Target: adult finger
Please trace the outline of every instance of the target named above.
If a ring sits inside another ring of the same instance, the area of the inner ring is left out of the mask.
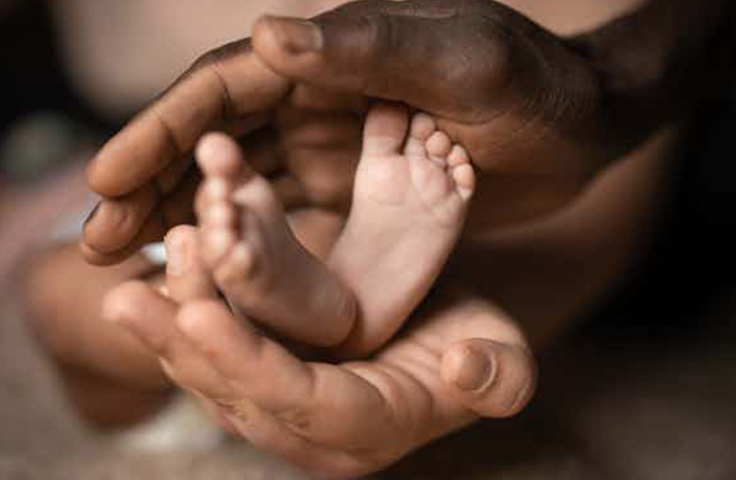
[[[123,328],[144,344],[151,352],[159,358],[166,373],[177,383],[187,386],[190,377],[196,378],[199,385],[206,389],[214,398],[223,398],[231,394],[231,389],[222,377],[176,328],[175,318],[180,308],[174,302],[160,295],[144,282],[132,281],[123,284],[108,294],[103,303],[103,318]]]
[[[166,328],[166,324],[156,325],[141,321],[142,318],[152,317],[173,319],[177,310],[175,303],[158,295],[146,282],[136,280],[124,283],[110,292],[103,301],[102,318],[112,323],[125,326],[132,326],[131,330],[135,330],[137,338],[144,340],[145,345],[157,352],[161,352],[174,332],[172,328]],[[138,328],[139,323],[144,329]]]
[[[95,250],[101,253],[112,253],[128,245],[143,228],[145,222],[150,216],[156,205],[160,201],[159,194],[153,185],[147,184],[128,195],[116,199],[104,200],[100,202],[84,225],[84,241]]]
[[[141,247],[149,243],[159,241],[165,233],[166,229],[159,215],[152,213],[144,223],[141,229],[129,243],[122,248],[118,250],[107,252],[101,252],[95,248],[91,242],[87,240],[89,237],[85,230],[80,241],[79,248],[84,259],[90,264],[101,266],[116,264],[124,260],[139,251]],[[101,233],[105,230],[99,230]]]
[[[477,338],[460,341],[451,346],[443,355],[440,373],[446,388],[467,408],[481,416],[499,418],[511,416],[522,410],[533,396],[536,386],[536,374],[535,363],[529,351],[523,347]]]
[[[160,357],[163,367],[173,380],[199,398],[208,409],[231,431],[251,440],[254,444],[316,471],[327,471],[340,467],[338,459],[333,458],[330,451],[315,446],[286,427],[269,411],[261,408],[248,398],[234,393],[230,382],[211,366],[209,357],[204,355],[189,342],[178,330],[174,319],[178,310],[174,303],[158,295],[142,282],[130,282],[117,288],[105,302],[104,317],[128,330]],[[215,315],[228,314],[223,310],[214,310]],[[180,235],[187,236],[188,232],[180,231]]]
[[[149,223],[167,219],[159,211],[174,194],[168,193],[181,188],[183,172],[188,168],[191,150],[200,136],[208,130],[220,129],[239,135],[260,128],[271,116],[271,111],[289,90],[289,82],[275,74],[251,53],[249,41],[240,41],[210,52],[204,56],[162,96],[103,147],[88,168],[88,180],[92,188],[104,197],[103,207],[86,224],[82,251],[89,261],[100,264],[114,263],[140,248],[139,240],[144,230],[151,232],[157,229]],[[163,224],[158,240],[172,224]],[[185,202],[178,204],[177,211],[182,211],[182,205],[192,205]]]
[[[183,307],[177,321],[179,329],[209,360],[211,364],[233,388],[234,400],[247,399],[260,409],[270,412],[301,435],[321,444],[349,445],[356,448],[363,444],[372,445],[395,427],[391,412],[382,393],[360,376],[343,368],[327,364],[304,362],[277,343],[255,332],[252,328],[237,321],[220,302],[192,302]],[[188,387],[202,391],[203,386],[194,383]],[[364,412],[371,412],[372,418],[366,420]]]
[[[136,252],[145,244],[160,241],[168,230],[179,224],[193,222],[192,206],[194,194],[201,178],[196,169],[190,169],[174,190],[162,198],[158,198],[158,193],[148,185],[143,187],[137,191],[118,199],[103,199],[91,214],[85,224],[80,242],[80,249],[85,259],[91,264],[104,265],[116,263]]]
[[[527,26],[532,24],[506,7],[494,2],[426,0],[403,2],[377,1],[354,2],[316,17],[310,21],[291,18],[267,16],[259,20],[253,30],[253,49],[275,70],[285,75],[319,87],[355,92],[388,100],[404,101],[414,106],[437,113],[461,111],[470,112],[478,108],[480,94],[501,96],[497,90],[509,82],[511,56],[524,53],[523,48],[518,51],[503,22],[513,21]],[[534,66],[535,58],[529,55],[527,70]]]
[[[290,84],[266,67],[250,50],[249,42],[241,41],[207,53],[165,93],[114,137],[105,144],[88,168],[88,179],[92,189],[106,197],[117,197],[132,191],[151,181],[170,164],[183,157],[191,151],[202,134],[212,129],[239,130],[255,129],[263,122],[263,113],[275,106],[288,90]]]

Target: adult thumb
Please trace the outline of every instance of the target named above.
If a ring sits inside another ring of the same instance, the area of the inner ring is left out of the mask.
[[[478,4],[483,2],[444,1],[440,2],[429,0],[399,2],[373,0],[350,3],[309,20],[286,17],[264,16],[255,24],[253,31],[253,47],[258,56],[275,71],[294,80],[318,87],[355,93],[387,100],[400,101],[435,114],[472,110],[479,101],[479,92],[493,93],[507,83],[509,54],[508,43],[499,25],[489,22],[465,4]]]
[[[504,344],[485,339],[469,339],[456,343],[446,351],[442,358],[440,370],[441,376],[446,388],[456,397],[463,406],[483,417],[503,418],[514,415],[522,410],[528,403],[532,397],[536,388],[536,366],[533,358],[526,348]]]

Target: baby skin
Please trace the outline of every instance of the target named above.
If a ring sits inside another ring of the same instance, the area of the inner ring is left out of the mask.
[[[252,170],[235,141],[223,134],[211,134],[202,139],[197,151],[197,159],[205,177],[196,201],[200,232],[201,257],[218,287],[234,306],[247,317],[267,321],[266,325],[294,339],[316,346],[339,346],[354,355],[365,355],[381,346],[394,334],[426,295],[445,264],[460,235],[475,186],[475,175],[466,151],[438,129],[434,120],[425,113],[416,113],[410,121],[407,109],[397,105],[379,103],[369,111],[365,123],[362,151],[355,178],[351,211],[341,234],[324,262],[308,252],[292,234],[283,210],[268,181]]]

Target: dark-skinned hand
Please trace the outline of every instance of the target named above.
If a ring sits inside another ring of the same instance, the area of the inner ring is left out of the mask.
[[[164,94],[107,143],[89,167],[89,183],[104,198],[85,229],[82,251],[92,263],[113,263],[135,251],[142,243],[159,239],[171,226],[191,220],[191,199],[199,180],[190,158],[195,143],[206,131],[223,130],[238,136],[254,162],[271,175],[284,197],[287,207],[304,203],[344,210],[348,203],[353,168],[359,151],[362,113],[373,98],[402,102],[436,117],[440,127],[467,148],[479,172],[479,187],[470,226],[515,222],[553,210],[569,200],[610,154],[604,119],[599,117],[600,95],[593,68],[569,45],[507,7],[489,0],[418,0],[394,2],[372,0],[347,4],[308,21],[264,16],[254,27],[253,37],[220,48],[205,55]]]

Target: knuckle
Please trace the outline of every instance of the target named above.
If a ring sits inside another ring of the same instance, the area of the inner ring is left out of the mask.
[[[498,96],[499,90],[504,91],[511,85],[512,72],[518,67],[524,68],[514,64],[514,34],[500,24],[497,18],[483,17],[477,20],[480,21],[478,38],[474,43],[478,44],[471,51],[482,58],[472,58],[468,61],[469,77],[472,83],[468,88],[474,88],[478,91],[493,92]]]
[[[395,49],[402,46],[396,17],[384,11],[380,8],[366,8],[361,11],[357,11],[348,16],[343,15],[339,9],[323,17],[322,21],[328,29],[332,26],[339,31],[349,29],[351,35],[338,35],[325,37],[328,44],[328,50],[333,55],[338,55],[343,69],[349,72],[358,66],[362,69],[369,71],[382,68],[386,59]]]
[[[359,39],[359,43],[354,46],[358,51],[359,55],[355,57],[360,59],[368,68],[379,68],[387,53],[391,51],[391,46],[395,41],[395,28],[390,16],[380,13],[372,13],[360,15],[356,21],[356,30],[361,33]]]
[[[251,46],[250,40],[243,40],[234,42],[209,50],[198,57],[187,71],[188,74],[206,67],[211,67],[229,58],[250,50]]]
[[[219,57],[216,49],[212,49],[202,54],[196,59],[188,70],[188,73],[190,73],[212,65],[218,61]]]
[[[222,55],[218,53],[218,49],[213,49],[202,54],[198,57],[195,60],[173,83],[169,88],[169,90],[175,87],[196,74],[200,72],[205,71],[213,67],[222,57]]]
[[[467,114],[479,110],[485,110],[507,96],[509,91],[514,85],[512,78],[514,63],[513,36],[500,22],[497,17],[461,11],[454,16],[442,20],[442,26],[434,33],[431,48],[412,46],[415,53],[425,58],[423,64],[428,74],[438,79],[444,84],[452,87],[447,93],[453,97],[452,102],[460,110]],[[402,48],[401,46],[389,48]]]

